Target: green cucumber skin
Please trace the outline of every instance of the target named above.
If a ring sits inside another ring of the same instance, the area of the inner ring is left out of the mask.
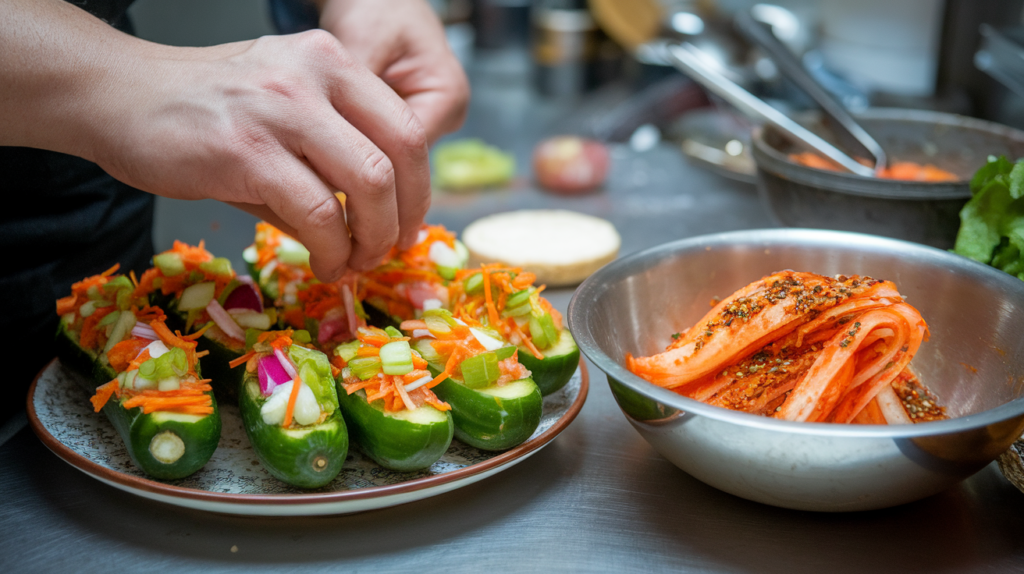
[[[54,341],[56,353],[64,366],[71,369],[92,381],[101,379],[105,372],[96,354],[78,345],[72,337],[63,321],[61,320]],[[112,379],[113,375],[97,385],[102,384]],[[93,392],[93,389],[86,389]]]
[[[245,351],[243,345],[236,348],[227,345],[205,334],[198,341],[197,350],[210,352],[199,359],[201,369],[211,381],[215,396],[220,400],[232,404],[238,404],[238,393],[244,374],[244,368],[232,369],[229,362],[243,355]],[[177,312],[177,301],[156,292],[151,297],[150,304],[164,309],[167,314],[167,325],[172,331],[176,330],[184,333],[188,314]]]
[[[493,451],[507,450],[524,442],[530,437],[539,425],[543,408],[543,398],[538,388],[527,396],[516,399],[503,399],[468,388],[449,377],[432,389],[439,398],[450,405],[455,427],[454,437],[466,444],[482,450]]]
[[[301,488],[319,488],[329,483],[340,473],[347,456],[349,441],[347,427],[339,408],[322,423],[299,430],[284,429],[275,425],[266,425],[259,410],[264,401],[255,374],[247,374],[239,393],[239,407],[246,433],[259,460],[272,476],[288,484]],[[316,466],[319,460],[327,461],[323,467]]]
[[[451,442],[455,428],[451,412],[447,412],[446,421],[429,424],[419,424],[386,416],[382,411],[367,403],[363,390],[349,395],[339,382],[337,387],[340,403],[352,442],[371,458],[380,465],[391,470],[406,472],[428,468],[446,452]]]
[[[203,351],[209,351],[209,354],[200,358],[200,365],[206,377],[212,379],[211,384],[218,398],[232,404],[238,404],[238,390],[241,386],[245,371],[244,365],[232,369],[228,363],[244,354],[244,346],[237,350],[227,346],[205,334],[199,339],[198,350]]]
[[[219,442],[221,431],[221,421],[216,400],[213,400],[214,412],[193,423],[178,421],[156,421],[153,414],[143,414],[141,408],[126,409],[113,397],[103,408],[104,413],[120,435],[132,460],[137,467],[153,478],[171,480],[187,477],[202,468],[213,454]],[[99,386],[115,378],[116,374],[110,366],[102,363],[89,352],[81,347],[70,338],[62,323],[57,338],[58,356],[64,365],[80,373],[92,381],[92,388],[83,385],[84,389],[91,393]],[[185,444],[185,453],[174,463],[169,464],[158,461],[150,452],[148,447],[153,436],[166,430],[174,432]],[[85,359],[91,359],[92,364],[85,364]]]
[[[531,377],[540,389],[543,396],[549,395],[561,389],[572,377],[579,365],[580,357],[580,352],[573,339],[570,352],[554,355],[549,355],[541,350],[545,357],[539,361],[526,347],[519,347],[518,358],[519,362],[531,372]],[[572,339],[569,331],[563,328],[560,332],[560,339],[566,337]]]
[[[217,446],[221,432],[221,421],[217,404],[214,399],[214,412],[195,422],[169,421],[157,422],[154,418],[154,413],[144,415],[141,408],[125,410],[117,400],[111,400],[104,406],[103,410],[120,434],[134,463],[147,474],[157,479],[168,480],[183,478],[195,473],[209,461]],[[185,444],[185,453],[176,461],[170,464],[164,463],[154,458],[148,447],[153,437],[164,431],[173,431]]]

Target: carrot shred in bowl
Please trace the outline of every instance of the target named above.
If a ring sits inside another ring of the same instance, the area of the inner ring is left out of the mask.
[[[931,164],[920,164],[908,161],[891,162],[891,164],[876,174],[878,178],[907,181],[940,182],[955,182],[961,179],[956,175]],[[808,167],[831,171],[842,171],[839,165],[820,155],[812,152],[802,152],[789,155],[789,159],[795,163]],[[859,162],[870,167],[871,163],[862,159],[858,159]]]

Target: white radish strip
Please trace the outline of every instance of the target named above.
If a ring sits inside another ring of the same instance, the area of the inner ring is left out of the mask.
[[[272,259],[259,273],[259,277],[260,281],[264,283],[269,281],[270,278],[276,269],[278,265],[278,261],[276,259]]]
[[[400,384],[396,384],[395,387],[398,393],[401,398],[407,409],[411,411],[417,408],[409,396],[404,386]]]
[[[139,354],[141,355],[142,351],[148,350],[150,358],[158,358],[168,352],[170,351],[163,342],[158,340],[155,340],[142,350]]]
[[[290,359],[282,350],[275,348],[274,351],[275,355],[281,363],[284,369],[293,380],[297,375],[297,369]]]
[[[460,267],[461,261],[457,252],[442,241],[436,241],[429,247],[428,258],[435,264],[443,267],[456,268]]]
[[[418,233],[416,243],[417,244],[421,243],[427,239],[428,235],[428,234],[427,230],[421,229]]]
[[[882,413],[888,424],[909,424],[912,422],[908,416],[902,403],[890,384],[885,384],[876,395],[875,398]]]
[[[217,326],[228,336],[239,341],[245,341],[245,333],[223,308],[216,299],[212,299],[206,307],[206,310]]]
[[[439,299],[435,298],[430,298],[423,301],[423,310],[425,311],[437,309],[441,308],[443,306],[443,302]]]
[[[158,336],[153,329],[146,325],[141,323],[136,323],[131,332],[132,335],[139,338],[150,340],[157,340]]]
[[[479,330],[471,327],[470,331],[476,340],[488,351],[492,351],[505,346],[503,342],[490,336]]]
[[[425,329],[416,329],[412,331],[412,338],[424,338],[428,337],[437,339],[429,330]]]
[[[428,375],[416,380],[411,383],[405,385],[404,388],[407,392],[412,391],[418,388],[427,383],[431,382],[434,379]]]
[[[350,333],[355,334],[358,327],[356,320],[356,315],[352,291],[348,285],[342,285],[341,289],[347,317]]]

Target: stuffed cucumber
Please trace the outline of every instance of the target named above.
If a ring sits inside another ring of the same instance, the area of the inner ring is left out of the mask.
[[[384,263],[372,270],[362,274],[360,283],[367,307],[376,309],[391,322],[399,323],[404,320],[414,319],[425,310],[448,306],[450,300],[448,286],[458,271],[467,265],[469,257],[468,249],[452,233],[440,225],[425,225],[421,228],[416,243],[406,250],[392,249]],[[386,325],[374,324],[380,328]]]
[[[432,310],[425,313],[422,320],[403,322],[402,328],[413,337],[413,346],[430,365],[431,372],[439,382],[433,390],[440,399],[451,405],[456,438],[469,445],[485,450],[504,450],[521,444],[531,436],[539,424],[543,409],[542,395],[527,369],[518,361],[519,349],[502,341],[496,332],[480,324],[470,325],[454,317],[447,310]]]
[[[245,366],[239,397],[239,406],[246,433],[259,460],[272,476],[288,484],[301,488],[318,488],[330,483],[342,469],[347,455],[349,442],[347,428],[339,406],[332,369],[326,356],[321,352],[294,344],[291,331],[267,331],[256,336],[248,353],[235,364]]]
[[[448,377],[436,387],[436,394],[452,406],[452,414],[455,425],[455,438],[466,444],[482,450],[495,451],[507,450],[526,441],[538,427],[543,409],[543,399],[535,383],[528,377],[504,384],[475,389],[466,386],[465,382],[455,377]]]
[[[103,411],[120,435],[134,464],[151,477],[166,480],[183,478],[199,470],[211,457],[219,442],[221,423],[209,381],[201,378],[195,341],[177,336],[166,325],[164,312],[135,297],[133,284],[125,276],[111,276],[112,271],[75,283],[72,295],[58,301],[58,312],[61,316],[56,343],[62,363],[84,375],[90,383],[87,390],[96,394],[90,399],[96,411]]]
[[[413,351],[401,333],[393,329],[359,328],[357,340],[334,349],[334,360],[343,367],[337,380],[339,401],[353,441],[366,455],[385,468],[398,471],[412,471],[427,468],[439,459],[447,450],[453,437],[454,427],[450,406],[438,398],[431,389],[441,382],[428,373],[426,361]]]
[[[264,307],[261,293],[250,278],[236,276],[227,258],[216,258],[204,248],[203,244],[191,246],[175,240],[172,249],[154,256],[154,267],[143,273],[135,295],[148,296],[152,303],[164,307],[168,314],[168,325],[183,333],[203,332],[198,341],[200,350],[207,352],[201,360],[203,369],[213,381],[217,395],[232,402],[237,400],[237,391],[240,385],[241,372],[230,370],[228,363],[245,353],[245,333],[247,329],[266,330],[277,324],[276,309]]]
[[[277,308],[280,326],[309,331],[316,348],[329,352],[335,345],[354,340],[356,328],[366,324],[366,315],[356,295],[357,288],[355,274],[349,274],[334,283],[323,283],[316,279],[309,266],[309,253],[301,243],[267,223],[257,223],[254,243],[242,253],[263,295]]]
[[[580,359],[580,352],[571,334],[568,329],[563,328],[556,331],[555,341],[538,350],[541,356],[539,359],[528,347],[519,346],[519,361],[532,373],[532,377],[541,391],[542,395],[546,396],[560,390],[572,377],[578,368]]]
[[[516,268],[493,265],[484,265],[479,268],[460,271],[449,287],[452,297],[450,309],[455,317],[476,321],[492,330],[501,339],[519,347],[519,362],[528,369],[544,396],[563,388],[575,372],[579,361],[579,351],[569,331],[563,328],[561,314],[541,295],[543,287],[534,287],[535,274]]]

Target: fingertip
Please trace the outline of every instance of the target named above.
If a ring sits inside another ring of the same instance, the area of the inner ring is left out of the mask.
[[[344,263],[337,265],[326,265],[321,263],[315,256],[311,256],[310,261],[310,267],[317,279],[324,283],[332,283],[342,278],[350,267]]]
[[[419,234],[419,228],[408,231],[403,231],[397,244],[398,249],[402,251],[408,250],[415,244]]]

